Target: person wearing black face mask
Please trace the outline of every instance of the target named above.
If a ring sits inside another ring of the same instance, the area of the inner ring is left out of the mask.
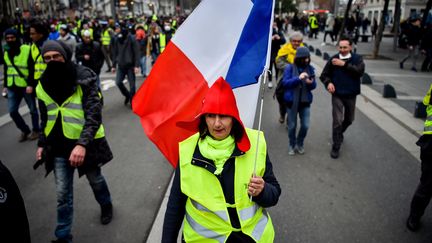
[[[7,94],[9,114],[19,130],[21,130],[21,134],[19,138],[19,143],[29,139],[33,140],[38,138],[40,129],[39,124],[39,117],[36,105],[34,90],[34,84],[29,82],[29,76],[33,75],[32,69],[29,69],[31,57],[30,54],[30,46],[22,44],[18,36],[18,32],[14,29],[9,29],[5,31],[5,39],[7,44],[5,48],[4,60],[6,65],[4,65],[4,85],[3,93]],[[27,124],[19,113],[19,108],[21,101],[24,98],[30,111],[33,129],[31,131]]]
[[[101,114],[102,110],[102,101],[96,81],[98,77],[91,69],[71,62],[72,53],[66,44],[56,41],[48,41],[43,45],[41,53],[47,66],[36,89],[41,115],[43,133],[40,134],[36,156],[37,162],[35,167],[44,162],[47,175],[54,170],[57,195],[57,226],[55,230],[56,242],[72,242],[72,236],[71,232],[73,213],[73,200],[72,193],[74,172],[77,168],[80,177],[85,174],[94,193],[95,197],[101,208],[101,216],[100,220],[103,225],[111,222],[113,212],[110,192],[104,177],[101,172],[101,166],[110,161],[113,157],[111,150],[105,137]]]
[[[112,45],[112,58],[113,64],[112,71],[113,73],[117,71],[116,76],[116,84],[121,92],[125,98],[124,105],[131,104],[132,97],[134,96],[136,90],[135,83],[135,74],[138,73],[140,64],[140,54],[138,44],[134,38],[130,36],[128,30],[124,27],[122,27],[121,32],[114,39]],[[122,82],[127,75],[130,89],[128,91]]]
[[[295,155],[295,153],[304,154],[304,141],[309,127],[310,119],[310,105],[313,99],[312,90],[316,88],[315,73],[314,69],[310,64],[310,55],[309,50],[305,47],[298,47],[296,53],[294,60],[294,64],[288,64],[285,69],[281,82],[284,89],[284,99],[287,109],[288,119],[287,119],[289,143],[288,152],[289,155]],[[298,134],[296,133],[297,121],[297,113],[300,120],[300,128]]]

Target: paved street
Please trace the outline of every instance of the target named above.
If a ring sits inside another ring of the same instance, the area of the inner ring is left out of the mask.
[[[274,89],[265,91],[263,125],[269,151],[276,175],[283,189],[278,205],[269,210],[276,230],[276,242],[384,242],[417,243],[430,242],[432,238],[432,207],[428,209],[423,219],[423,228],[417,233],[409,232],[404,226],[411,198],[419,179],[418,147],[414,144],[422,129],[423,121],[413,117],[414,105],[426,92],[432,80],[432,73],[410,72],[408,62],[406,70],[400,70],[396,59],[401,58],[404,52],[394,53],[391,49],[392,38],[384,38],[381,55],[389,58],[381,60],[366,60],[366,70],[374,79],[373,85],[362,85],[362,95],[357,98],[356,119],[346,134],[340,158],[336,160],[330,158],[331,138],[331,105],[330,96],[319,82],[314,94],[311,116],[311,125],[305,143],[305,155],[288,156],[288,137],[285,125],[279,124],[277,103],[272,97]],[[100,211],[85,178],[78,179],[76,174],[74,201],[74,242],[83,243],[105,242],[112,243],[160,242],[161,219],[165,208],[160,206],[166,199],[166,190],[169,185],[173,170],[156,148],[143,133],[138,117],[123,105],[123,100],[117,88],[112,85],[113,75],[102,73],[105,104],[103,114],[107,137],[114,154],[114,160],[102,168],[113,196],[114,218],[111,224],[103,227],[99,222]],[[54,179],[52,174],[45,178],[43,169],[33,170],[36,142],[17,143],[19,132],[8,118],[5,99],[0,99],[0,106],[0,158],[9,168],[15,177],[25,201],[30,223],[32,242],[45,243],[52,239],[56,220]],[[306,43],[331,54],[337,52],[334,46],[321,46],[322,33],[319,40],[305,38]],[[398,93],[398,98],[386,99],[381,97],[383,84],[392,84]],[[322,58],[312,55],[312,61],[319,75],[325,63]],[[364,55],[372,52],[371,44],[359,43],[358,52]],[[142,84],[142,78],[138,76],[138,84]],[[29,114],[24,117],[30,123]]]

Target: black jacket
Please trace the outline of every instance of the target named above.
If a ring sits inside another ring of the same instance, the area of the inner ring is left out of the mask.
[[[360,94],[360,90],[361,78],[363,74],[365,69],[365,65],[361,56],[351,52],[351,58],[343,61],[345,61],[345,65],[341,67],[339,66],[335,66],[331,63],[333,58],[339,58],[339,54],[334,55],[326,64],[321,74],[320,79],[327,89],[328,83],[333,83],[335,87],[335,95],[340,96],[351,97]]]
[[[48,174],[53,168],[53,157],[59,156],[68,158],[75,145],[81,145],[86,147],[86,156],[83,165],[78,168],[80,177],[88,171],[101,166],[110,161],[113,157],[111,150],[105,137],[97,139],[94,139],[96,133],[102,123],[102,99],[99,94],[99,90],[96,81],[96,74],[88,68],[83,66],[74,64],[77,72],[77,84],[81,86],[83,93],[83,98],[82,103],[85,116],[85,123],[79,139],[73,140],[65,138],[62,132],[61,126],[61,122],[57,120],[53,129],[48,138],[41,132],[39,138],[38,147],[44,147],[46,151],[45,162],[45,166]],[[41,117],[42,132],[46,126],[47,120],[47,109],[43,101],[39,100],[39,106]],[[65,151],[55,151],[61,149]],[[57,139],[49,139],[52,137]]]
[[[77,45],[76,50],[75,56],[78,63],[91,69],[98,75],[99,75],[104,62],[104,58],[101,46],[98,42],[94,41],[89,42],[88,44],[83,42]],[[84,56],[85,55],[90,55],[90,59],[85,61]]]
[[[19,189],[12,175],[6,166],[0,161],[0,236],[1,242],[12,242],[29,243],[31,242],[30,237],[29,225],[24,202]]]
[[[167,243],[176,242],[178,235],[185,213],[185,207],[187,199],[187,196],[181,192],[180,179],[180,170],[178,165],[176,170],[174,180],[171,189],[163,226],[162,242]],[[267,154],[266,163],[266,169],[263,178],[265,182],[265,187],[261,194],[257,197],[253,197],[253,201],[263,207],[270,207],[276,205],[277,202],[281,193],[281,188],[276,178],[273,173],[271,162]],[[235,157],[241,155],[242,153],[237,147],[230,158],[226,161],[224,168],[221,174],[217,176],[223,190],[226,202],[231,204],[235,203],[234,198],[234,187]],[[212,174],[216,169],[214,162],[202,156],[197,146],[193,155],[192,164],[205,168]],[[254,242],[250,237],[240,232],[233,232],[229,237],[227,242]],[[234,228],[240,228],[240,223],[235,208],[228,208],[231,222]],[[199,162],[201,160],[207,161],[207,163]],[[208,166],[209,164],[214,166]]]
[[[117,67],[117,64],[121,68],[128,68],[139,67],[140,56],[140,52],[138,44],[134,38],[129,34],[128,34],[124,41],[117,37],[114,37],[112,41],[112,51],[113,67]]]

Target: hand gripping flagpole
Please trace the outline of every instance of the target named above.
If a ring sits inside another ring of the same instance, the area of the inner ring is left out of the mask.
[[[258,133],[256,145],[254,162],[253,175],[253,177],[256,176],[256,168],[258,155],[258,151],[260,140],[261,125],[262,121],[263,106],[264,100],[264,96],[266,84],[268,80],[268,74],[272,72],[269,69],[265,68],[260,76],[259,80],[262,80],[260,95],[260,108],[259,112],[258,129]],[[250,201],[252,201],[252,195],[250,195]]]

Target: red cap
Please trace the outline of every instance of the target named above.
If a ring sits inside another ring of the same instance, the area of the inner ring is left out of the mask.
[[[221,77],[220,76],[210,88],[207,93],[203,101],[203,105],[201,111],[192,121],[184,122],[178,122],[177,125],[181,127],[189,130],[198,131],[198,125],[200,121],[201,116],[205,114],[210,114],[228,115],[234,118],[241,126],[243,130],[243,134],[240,139],[236,142],[239,149],[244,152],[248,151],[250,148],[250,142],[247,136],[245,128],[240,118],[239,112],[237,106],[235,97],[230,84]]]

